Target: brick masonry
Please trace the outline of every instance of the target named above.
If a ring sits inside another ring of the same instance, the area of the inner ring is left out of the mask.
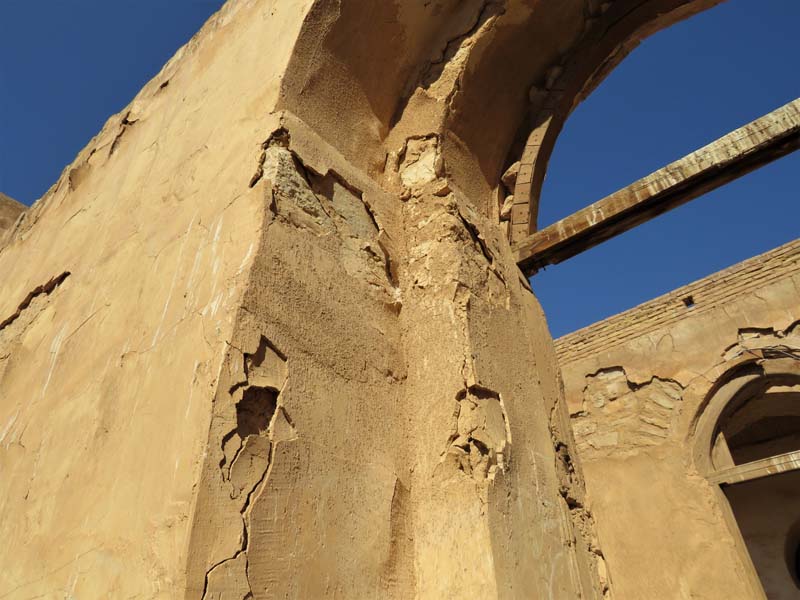
[[[723,305],[729,300],[739,298],[771,283],[784,279],[800,272],[800,238],[768,252],[750,259],[619,314],[562,337],[556,340],[556,351],[562,365],[577,362],[599,351],[606,351],[653,331],[665,328],[690,316],[694,317]],[[688,307],[686,302],[691,302],[692,306]]]

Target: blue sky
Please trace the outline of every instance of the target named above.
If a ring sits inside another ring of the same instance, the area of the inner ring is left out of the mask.
[[[800,95],[799,38],[800,0],[730,0],[722,5],[649,38],[574,112],[558,142],[543,191],[540,225],[546,225],[577,210]],[[24,0],[0,0],[0,190],[27,204],[40,197],[111,114],[118,112],[223,2],[219,0]],[[552,332],[558,336],[621,311],[793,239],[800,235],[800,153],[796,153],[603,245],[536,275],[531,282],[545,309]]]
[[[652,36],[636,49],[572,115],[558,140],[543,191],[539,225],[547,225],[800,96],[800,0],[731,0]],[[533,276],[532,285],[545,310],[553,335],[559,336],[626,309],[773,248],[800,236],[800,151],[561,264]]]

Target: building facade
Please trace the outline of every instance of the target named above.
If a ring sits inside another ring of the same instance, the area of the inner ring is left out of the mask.
[[[647,453],[669,453],[683,431],[687,390],[710,394],[686,369],[711,377],[718,363],[704,354],[676,371],[621,358],[587,366],[562,353],[567,390],[560,387],[558,357],[541,309],[520,267],[517,245],[535,232],[539,190],[555,139],[570,111],[647,35],[718,3],[714,0],[433,0],[230,0],[84,148],[49,191],[0,236],[0,560],[0,598],[173,598],[228,600],[279,598],[636,598],[744,598],[760,589],[746,551],[747,534],[737,537],[719,495],[718,478],[743,476],[736,468],[750,450],[736,414],[721,439],[716,424],[728,405],[692,426],[703,434],[695,473],[674,457],[660,462]],[[795,335],[789,315],[756,304],[761,319],[736,320],[736,328],[772,327],[759,336],[713,329],[728,361],[718,368],[746,386],[735,367],[762,352],[750,368],[776,374],[776,384],[757,393],[792,396],[788,363],[757,346]],[[656,502],[649,517],[603,493],[618,452],[665,486],[680,481],[685,511]],[[708,556],[662,562],[662,577],[644,577],[655,568],[624,543],[631,524],[666,519],[697,534],[689,544]],[[602,411],[631,404],[630,434]],[[583,408],[587,376],[594,391]]]
[[[617,596],[625,598],[681,597],[680,592],[702,597],[792,599],[800,594],[798,564],[800,541],[800,326],[800,241],[795,241],[556,341],[573,428],[599,536]]]

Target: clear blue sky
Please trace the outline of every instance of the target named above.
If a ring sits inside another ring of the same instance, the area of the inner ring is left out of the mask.
[[[800,95],[800,0],[732,0],[648,39],[574,112],[558,142],[544,188],[540,223],[544,226],[598,199]],[[111,114],[118,112],[223,2],[219,0],[0,0],[0,190],[27,204],[40,197]],[[799,152],[582,255],[536,275],[531,282],[546,311],[553,335],[562,335],[800,236],[800,156]]]

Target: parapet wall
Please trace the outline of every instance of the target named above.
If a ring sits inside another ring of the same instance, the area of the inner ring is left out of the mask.
[[[708,312],[723,311],[732,304],[746,299],[747,295],[763,287],[792,278],[800,269],[800,240],[795,240],[766,253],[752,258],[614,316],[557,339],[555,343],[561,366],[578,364],[598,354],[609,353],[616,347],[690,319],[717,320],[715,316],[705,317]],[[762,324],[767,317],[759,311],[751,316]]]

